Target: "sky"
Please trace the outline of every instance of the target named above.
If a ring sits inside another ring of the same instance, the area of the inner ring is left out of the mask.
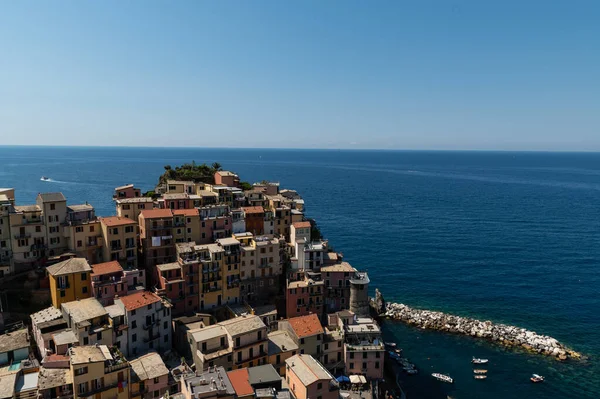
[[[240,1],[67,1],[3,2],[0,6],[0,145],[55,145],[247,147],[276,148],[562,150],[600,151],[600,1],[399,1]]]

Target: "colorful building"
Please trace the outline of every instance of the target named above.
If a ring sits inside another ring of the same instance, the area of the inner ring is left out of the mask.
[[[86,259],[82,258],[72,258],[46,268],[49,276],[50,290],[53,307],[60,308],[62,303],[88,298],[92,296],[91,281],[90,275],[92,270]]]

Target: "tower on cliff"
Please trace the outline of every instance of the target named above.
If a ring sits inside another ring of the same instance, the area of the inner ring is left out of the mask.
[[[352,279],[350,281],[350,311],[354,312],[358,317],[365,316],[369,316],[369,309],[368,286],[370,281],[366,272],[356,272]]]

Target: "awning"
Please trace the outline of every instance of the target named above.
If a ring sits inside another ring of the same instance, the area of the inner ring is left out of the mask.
[[[361,383],[360,376],[358,375],[350,375],[349,378],[351,383],[354,384],[359,384]]]
[[[339,382],[350,382],[350,379],[346,376],[343,375],[338,377],[335,379]]]

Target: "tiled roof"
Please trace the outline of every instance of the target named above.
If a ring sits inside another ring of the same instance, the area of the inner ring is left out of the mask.
[[[264,208],[260,206],[252,206],[248,207],[242,207],[242,210],[247,214],[260,214],[264,213]]]
[[[302,222],[297,222],[293,223],[293,226],[296,228],[310,228],[311,226],[310,222],[308,221],[304,221]]]
[[[0,335],[0,353],[3,353],[16,350],[21,348],[25,348],[29,347],[29,337],[27,328],[19,330]]]
[[[328,266],[325,266],[321,268],[321,272],[355,272],[356,270],[355,268],[351,266],[348,262],[341,262],[341,263]]]
[[[135,224],[136,222],[131,219],[124,217],[114,216],[110,216],[112,217],[103,217],[99,218],[101,223],[109,227],[113,227],[117,226]]]
[[[37,324],[50,321],[57,320],[62,318],[62,312],[58,309],[52,306],[47,308],[32,314],[31,313],[31,318],[34,323]]]
[[[310,314],[308,315],[291,318],[288,321],[298,337],[300,338],[314,335],[319,334],[323,334],[324,331],[322,327],[319,319],[316,314]]]
[[[144,210],[139,214],[144,217],[143,218],[147,219],[160,218],[169,218],[173,217],[173,214],[170,209],[153,209],[151,210]]]
[[[192,216],[198,216],[199,214],[198,209],[194,208],[192,209],[183,209],[173,210],[173,214],[175,215]]]
[[[227,374],[234,389],[238,397],[253,395],[254,391],[252,387],[249,382],[249,374],[247,368],[242,368],[244,369],[240,369],[227,372]]]
[[[154,351],[130,361],[130,366],[135,376],[141,381],[149,380],[163,376],[167,376],[169,372],[160,355]]]
[[[118,298],[123,304],[128,311],[131,311],[142,307],[151,304],[161,301],[160,297],[153,293],[146,291],[142,291]]]
[[[41,367],[39,371],[38,380],[38,389],[43,390],[66,385],[72,384],[72,375],[69,368],[49,368]],[[66,357],[58,355],[49,355],[52,356],[60,356],[60,358],[67,359]],[[48,358],[49,356],[45,357]]]
[[[53,276],[59,276],[90,271],[92,270],[90,266],[85,258],[71,258],[53,265],[49,266],[46,268],[49,274]]]
[[[320,380],[332,380],[333,376],[317,361],[312,356],[304,354],[298,354],[286,359],[286,364],[290,369],[300,380],[306,387]]]
[[[94,209],[94,207],[92,205],[88,204],[79,204],[75,205],[69,205],[68,204],[67,209],[73,212],[93,211]]]
[[[61,304],[62,307],[70,317],[73,323],[78,323],[89,320],[106,315],[107,312],[100,302],[95,297],[73,301]]]
[[[94,276],[109,274],[124,271],[118,261],[110,261],[102,263],[92,265],[92,275],[96,275]]]

